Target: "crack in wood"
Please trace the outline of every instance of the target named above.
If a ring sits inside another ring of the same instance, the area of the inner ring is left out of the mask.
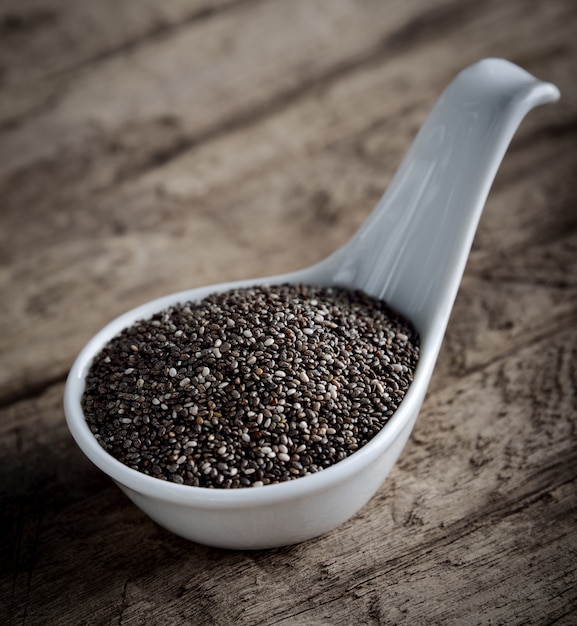
[[[0,410],[6,409],[12,405],[25,401],[29,401],[42,396],[53,386],[63,384],[67,376],[67,372],[61,372],[53,376],[42,380],[37,380],[33,382],[24,383],[17,389],[6,391],[4,393],[0,392]]]
[[[407,49],[425,45],[431,40],[442,37],[444,31],[438,27],[447,21],[457,23],[465,19],[475,12],[481,12],[487,0],[468,2],[457,1],[445,7],[432,9],[424,15],[414,19],[364,52],[338,63],[321,74],[309,77],[293,87],[280,91],[267,100],[226,119],[220,120],[211,127],[195,134],[184,134],[177,139],[172,146],[165,148],[134,169],[128,168],[116,178],[115,184],[143,175],[151,170],[166,164],[190,150],[234,132],[241,130],[261,122],[305,97],[315,93],[320,93],[336,82],[364,67],[374,65],[389,59],[391,54],[401,54]]]
[[[87,68],[91,68],[116,57],[131,53],[150,43],[171,35],[233,10],[243,9],[251,5],[259,4],[269,0],[233,0],[213,6],[205,6],[195,10],[173,23],[161,21],[146,32],[117,46],[104,50],[93,56],[67,68],[47,75],[47,77],[57,77],[79,72]]]

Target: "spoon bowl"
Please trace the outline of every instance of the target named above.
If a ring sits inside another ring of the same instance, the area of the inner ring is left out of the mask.
[[[430,380],[480,216],[499,164],[518,125],[532,107],[556,100],[560,95],[555,86],[539,81],[520,68],[502,59],[486,59],[464,70],[448,86],[423,125],[393,181],[372,214],[350,241],[318,265],[290,274],[213,285],[172,294],[137,307],[111,322],[91,339],[77,357],[69,373],[63,400],[68,426],[77,444],[91,461],[114,480],[127,496],[157,523],[180,536],[210,546],[238,549],[260,549],[293,544],[324,534],[349,519],[376,493],[397,460],[414,426]],[[211,489],[166,482],[131,469],[106,452],[95,439],[84,417],[81,402],[92,360],[114,336],[133,324],[177,303],[200,300],[213,293],[257,285],[277,285],[288,282],[359,289],[386,302],[413,322],[420,335],[420,356],[413,381],[398,409],[375,437],[349,457],[317,473],[281,483],[255,488]]]

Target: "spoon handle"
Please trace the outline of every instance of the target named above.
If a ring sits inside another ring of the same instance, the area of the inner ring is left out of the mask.
[[[524,116],[535,106],[558,100],[559,92],[554,85],[542,82],[510,62],[500,59],[486,59],[462,71],[445,90],[427,118],[389,187],[368,219],[349,242],[328,259],[324,269],[331,274],[331,282],[361,288],[372,295],[384,299],[411,319],[424,336],[434,328],[440,345],[466,263],[480,217],[493,180],[511,139]]]

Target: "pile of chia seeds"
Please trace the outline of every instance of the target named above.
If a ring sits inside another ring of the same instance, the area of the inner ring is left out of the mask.
[[[251,287],[215,294],[197,303],[175,305],[122,331],[97,355],[88,374],[82,404],[88,425],[102,447],[125,465],[156,478],[182,484],[213,488],[237,488],[277,483],[317,472],[342,460],[373,438],[396,410],[412,380],[419,353],[418,335],[412,325],[382,302],[360,292],[314,286],[290,285]]]

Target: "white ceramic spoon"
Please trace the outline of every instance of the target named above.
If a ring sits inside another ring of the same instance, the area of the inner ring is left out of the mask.
[[[326,260],[310,268],[290,274],[210,286],[174,294],[142,305],[111,322],[86,345],[71,368],[65,391],[65,411],[70,432],[87,457],[112,478],[134,503],[161,525],[179,535],[207,545],[241,549],[267,548],[299,542],[325,533],[351,517],[372,497],[392,468],[412,430],[430,380],[484,203],[495,175],[509,143],[520,122],[531,108],[558,99],[557,87],[539,81],[520,68],[502,59],[486,59],[461,72],[443,93],[424,124],[383,198],[355,236]],[[414,322],[421,336],[421,354],[414,380],[398,410],[375,438],[348,458],[316,474],[265,487],[222,490],[194,487],[165,482],[132,470],[105,452],[94,438],[85,421],[81,406],[85,378],[94,356],[124,328],[175,303],[198,300],[211,293],[257,284],[279,284],[287,281],[324,285],[338,285],[361,290],[383,299]]]

